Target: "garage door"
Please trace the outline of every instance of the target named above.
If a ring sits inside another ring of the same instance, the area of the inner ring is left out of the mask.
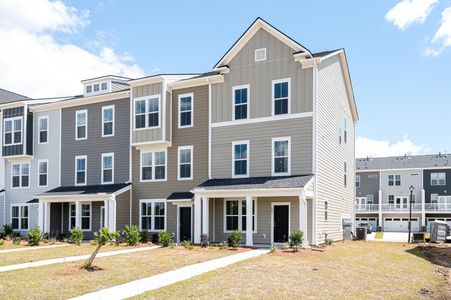
[[[384,221],[384,231],[391,232],[408,232],[408,223],[409,219],[407,218],[385,218]],[[412,218],[412,232],[418,232],[419,230],[419,219],[417,218]]]
[[[367,222],[372,225],[372,231],[376,231],[377,227],[377,218],[373,217],[368,217],[364,218],[356,218],[356,222],[357,226],[360,222]]]
[[[447,223],[450,228],[451,226],[451,218],[427,218],[426,230],[429,232],[430,230],[430,223],[434,221],[443,221]]]

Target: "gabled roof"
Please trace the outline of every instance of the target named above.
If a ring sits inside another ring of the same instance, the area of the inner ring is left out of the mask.
[[[451,168],[451,164],[450,157],[446,154],[435,154],[431,155],[422,155],[412,156],[408,155],[402,156],[385,157],[365,158],[356,158],[356,171],[386,170],[401,169],[414,169],[443,168]]]
[[[77,186],[63,186],[55,188],[37,196],[61,195],[69,195],[73,196],[82,195],[108,194],[112,194],[122,189],[131,185],[131,183],[122,183],[118,184],[109,184],[99,185]]]
[[[28,97],[0,88],[0,104],[8,103],[13,102],[30,99]]]
[[[212,69],[216,69],[223,65],[227,65],[233,58],[257,32],[260,29],[264,29],[282,42],[286,44],[295,50],[295,52],[302,53],[307,53],[311,57],[312,55],[310,51],[305,47],[288,36],[276,28],[266,21],[259,17],[258,17],[232,46],[224,55],[215,65]]]
[[[202,188],[208,190],[220,190],[253,189],[266,189],[289,188],[302,188],[308,184],[313,177],[313,175],[299,175],[295,176],[284,176],[262,177],[240,178],[215,179],[211,179],[199,185],[198,188]]]

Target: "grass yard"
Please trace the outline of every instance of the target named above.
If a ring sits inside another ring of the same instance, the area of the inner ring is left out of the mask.
[[[191,250],[178,247],[174,249],[164,248],[151,250],[137,253],[123,254],[110,257],[98,258],[93,262],[97,270],[89,271],[80,268],[83,262],[66,263],[42,267],[25,269],[11,272],[0,273],[0,299],[65,299],[135,280],[189,265],[237,253],[237,251],[246,251],[241,249],[235,250],[220,250],[216,247],[209,249],[195,247]]]
[[[28,248],[32,247],[34,248],[38,248],[42,246],[50,246],[53,244],[47,243],[43,243],[41,242],[39,246],[29,246],[28,242],[24,241],[21,242],[20,245],[18,245],[14,244],[12,240],[1,240],[3,241],[3,245],[0,245],[0,250],[14,249],[23,248]],[[52,245],[57,245],[64,244],[66,243],[58,242],[57,242]]]
[[[414,299],[420,298],[451,299],[449,288],[449,269],[435,264],[426,258],[420,248],[415,245],[405,245],[400,243],[350,242],[345,244],[337,243],[322,252],[303,250],[296,254],[281,251],[252,259],[218,270],[157,290],[140,295],[136,299],[183,299],[190,298],[213,299],[218,298],[289,299],[293,298],[312,299]],[[451,259],[451,246],[440,253]]]

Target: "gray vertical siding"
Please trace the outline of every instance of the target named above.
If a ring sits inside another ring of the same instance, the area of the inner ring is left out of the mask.
[[[130,223],[130,213],[131,191],[128,191],[116,196],[116,230],[121,230],[125,228],[125,225],[129,225]]]
[[[376,171],[374,172],[358,172],[355,174],[360,176],[360,187],[356,187],[356,197],[365,197],[368,195],[373,195],[374,202],[372,203],[376,204],[379,203],[380,178],[380,172]]]
[[[449,169],[438,169],[434,170],[424,170],[423,173],[423,186],[425,190],[425,202],[430,204],[431,200],[431,194],[437,194],[440,196],[444,196],[449,195],[450,192],[451,194],[451,170]],[[446,184],[441,186],[432,186],[431,183],[431,173],[439,173],[443,171],[446,175]]]
[[[61,139],[62,154],[61,175],[61,186],[70,186],[74,185],[75,179],[75,157],[78,155],[87,155],[87,185],[101,184],[101,157],[102,153],[114,153],[114,183],[123,183],[129,181],[129,154],[130,144],[129,137],[130,131],[129,98],[115,100],[66,108],[62,108],[62,132],[64,133]],[[102,137],[102,106],[115,105],[115,132],[114,136],[108,137]],[[88,138],[85,140],[75,140],[75,115],[77,110],[84,110],[85,108],[88,112]]]

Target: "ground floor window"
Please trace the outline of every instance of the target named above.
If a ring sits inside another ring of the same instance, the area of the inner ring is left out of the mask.
[[[13,206],[12,207],[11,216],[11,220],[12,228],[17,230],[28,229],[29,225],[29,213],[28,206],[26,205],[15,205]]]
[[[91,229],[91,215],[92,213],[91,208],[91,204],[82,204],[81,207],[81,229],[86,231],[90,231]]]
[[[164,200],[141,200],[140,209],[140,226],[141,230],[154,231],[165,230],[165,222],[166,214],[165,216],[166,209],[166,205]]]
[[[70,204],[69,207],[69,230],[72,230],[76,225],[76,209],[75,204]]]
[[[246,231],[246,213],[247,209],[246,204],[246,199],[240,200],[225,200],[225,214],[224,218],[225,222],[225,231],[228,232],[236,230]],[[256,232],[256,202],[254,198],[252,201],[253,232]]]

